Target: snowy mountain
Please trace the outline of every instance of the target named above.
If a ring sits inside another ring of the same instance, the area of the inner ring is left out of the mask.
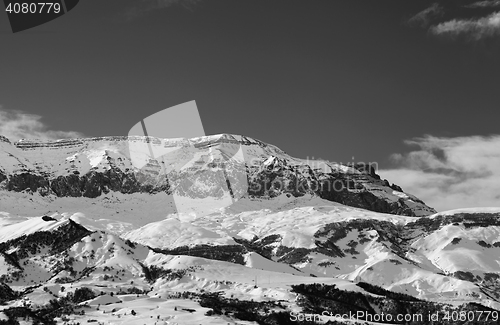
[[[120,137],[65,140],[45,143],[24,140],[12,145],[6,138],[0,138],[0,321],[54,324],[72,324],[90,322],[123,324],[312,324],[304,315],[322,314],[316,323],[343,324],[406,323],[372,318],[377,315],[422,315],[427,318],[405,322],[409,324],[428,324],[432,314],[439,318],[439,324],[469,324],[471,314],[481,324],[498,324],[500,305],[500,208],[463,209],[437,213],[415,197],[379,178],[372,167],[366,165],[348,166],[322,161],[307,161],[291,157],[276,147],[251,138],[229,135],[219,135],[192,139],[161,139]],[[339,313],[362,313],[357,319],[344,319]],[[452,317],[460,313],[470,315],[466,321]],[[327,184],[343,184],[340,188],[329,188]]]
[[[379,212],[413,216],[429,215],[436,212],[417,198],[404,192],[400,187],[380,179],[373,166],[366,164],[345,165],[315,160],[304,160],[291,157],[277,147],[248,137],[224,134],[190,139],[163,139],[144,137],[110,137],[64,140],[45,142],[22,140],[13,144],[3,137],[0,143],[0,187],[10,191],[36,193],[43,196],[96,198],[109,193],[131,194],[136,193],[160,193],[175,197],[175,207],[165,204],[164,209],[190,210],[198,214],[204,209],[207,214],[218,209],[219,203],[212,210],[209,202],[227,200],[229,204],[242,197],[274,197],[285,194],[297,197],[307,194],[316,195],[327,200]]]

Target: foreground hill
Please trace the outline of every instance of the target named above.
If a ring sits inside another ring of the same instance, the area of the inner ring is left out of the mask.
[[[15,319],[16,313],[32,313],[33,319],[83,322],[94,319],[104,322],[135,324],[153,324],[158,321],[192,325],[193,319],[202,324],[290,324],[292,315],[341,310],[375,315],[380,313],[439,314],[442,318],[451,312],[465,311],[470,312],[489,311],[490,319],[485,324],[494,324],[492,316],[499,309],[500,247],[500,209],[457,210],[420,218],[383,214],[346,206],[311,196],[298,198],[282,196],[275,200],[244,199],[220,212],[207,215],[188,222],[169,217],[162,221],[118,234],[104,229],[92,216],[81,213],[31,217],[21,217],[4,212],[0,214],[0,266],[5,305],[0,307],[0,317]],[[339,322],[344,321],[336,316],[322,319]],[[465,324],[450,320],[441,324]],[[117,215],[102,216],[113,220]],[[409,324],[425,324],[421,320]]]
[[[382,214],[360,209],[348,207],[316,198],[305,198],[284,200],[281,205],[265,206],[270,202],[241,201],[220,213],[214,213],[187,223],[171,218],[144,226],[124,234],[125,238],[155,247],[166,253],[200,256],[225,260],[248,265],[247,252],[254,252],[270,260],[289,265],[305,274],[320,277],[333,277],[366,282],[423,299],[440,299],[460,301],[471,299],[475,300],[500,301],[500,209],[480,209],[460,210],[435,214],[429,217],[415,218]]]

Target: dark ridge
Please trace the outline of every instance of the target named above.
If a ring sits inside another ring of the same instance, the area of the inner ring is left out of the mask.
[[[14,247],[18,248],[15,253],[8,254],[13,260],[18,261],[29,256],[29,254],[36,254],[40,252],[41,247],[46,246],[51,248],[51,254],[56,254],[69,248],[86,236],[93,233],[79,224],[71,220],[69,220],[68,224],[62,226],[52,231],[41,231],[19,237],[0,244],[0,252],[4,253],[11,248]]]
[[[0,142],[5,142],[11,144],[10,140],[6,137],[1,135],[0,136]]]
[[[209,259],[222,261],[245,265],[243,255],[249,251],[244,246],[240,245],[229,245],[213,246],[203,244],[205,245],[197,245],[193,247],[183,246],[172,249],[149,248],[157,253],[165,254],[170,255],[183,255],[199,257]]]

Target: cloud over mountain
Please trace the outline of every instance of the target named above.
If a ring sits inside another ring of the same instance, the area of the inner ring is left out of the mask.
[[[21,111],[4,110],[0,105],[0,134],[12,141],[16,141],[23,138],[29,139],[52,140],[67,138],[83,137],[83,134],[73,131],[69,131],[51,130],[42,120],[41,116],[34,114],[25,113]]]
[[[396,168],[380,171],[381,176],[394,180],[408,192],[418,196],[430,205],[438,210],[442,210],[465,207],[482,206],[500,206],[500,135],[486,136],[454,137],[454,138],[428,136],[405,141],[406,144],[417,147],[417,149],[404,154],[398,153],[391,156]]]

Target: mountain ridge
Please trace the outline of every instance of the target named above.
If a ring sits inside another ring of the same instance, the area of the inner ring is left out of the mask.
[[[319,160],[308,160],[291,157],[278,147],[250,137],[227,134],[219,134],[189,139],[166,139],[138,136],[124,136],[69,139],[51,141],[21,140],[12,144],[6,137],[0,144],[0,187],[10,191],[37,193],[43,196],[52,195],[59,197],[84,197],[95,198],[111,192],[118,192],[126,194],[139,193],[160,193],[193,199],[206,198],[220,199],[228,189],[233,199],[245,196],[260,197],[274,197],[285,193],[296,197],[308,194],[317,195],[328,200],[385,213],[417,216],[430,215],[436,211],[417,198],[403,191],[400,187],[381,179],[372,165],[363,163],[348,165]]]

